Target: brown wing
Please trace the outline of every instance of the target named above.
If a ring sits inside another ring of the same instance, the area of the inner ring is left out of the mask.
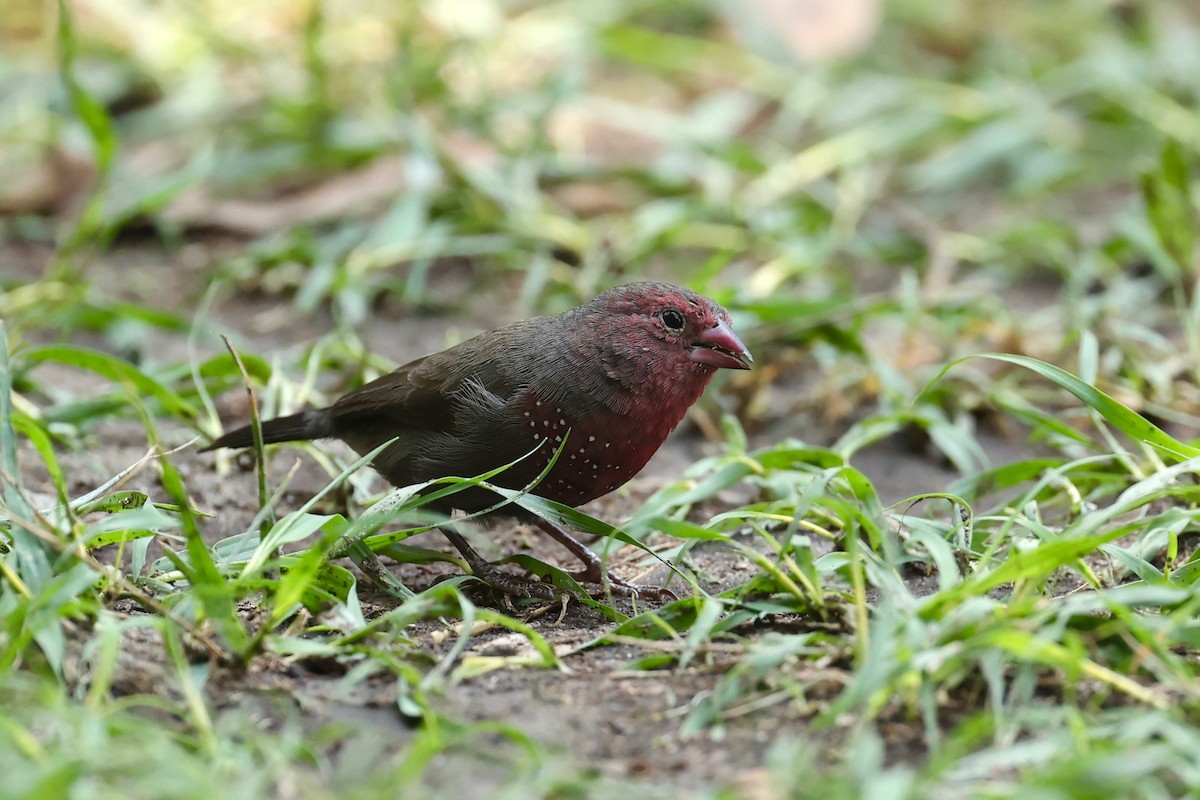
[[[520,350],[527,324],[522,323],[483,334],[449,349],[408,363],[339,399],[330,408],[334,433],[361,453],[369,452],[394,437],[398,439],[375,459],[374,466],[395,485],[405,485],[447,475],[472,476],[520,457],[529,449],[512,412],[526,390],[519,360],[511,357]]]
[[[382,442],[391,436],[382,436],[385,428],[397,431],[401,429],[443,430],[450,422],[450,411],[441,393],[441,386],[422,379],[419,367],[431,357],[427,356],[404,365],[339,398],[331,408],[336,435],[343,438],[348,434],[379,430]]]

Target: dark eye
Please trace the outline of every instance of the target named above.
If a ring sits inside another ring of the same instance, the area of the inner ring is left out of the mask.
[[[677,332],[682,330],[684,326],[684,318],[682,313],[675,309],[666,309],[661,314],[661,319],[665,327],[669,330]]]

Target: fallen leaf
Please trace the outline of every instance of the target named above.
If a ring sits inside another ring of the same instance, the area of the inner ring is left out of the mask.
[[[761,26],[770,32],[795,57],[806,62],[828,61],[850,56],[860,51],[869,43],[878,27],[882,15],[881,0],[746,0],[745,7]]]
[[[377,159],[358,169],[336,175],[310,188],[282,197],[257,200],[214,197],[204,186],[186,192],[169,205],[163,214],[166,220],[185,227],[213,228],[248,236],[256,236],[292,226],[360,214],[375,210],[402,192],[406,187],[404,159],[398,155]]]

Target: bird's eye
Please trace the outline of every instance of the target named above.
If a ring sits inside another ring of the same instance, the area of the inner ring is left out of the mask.
[[[682,313],[675,309],[666,309],[661,314],[661,319],[665,327],[669,330],[677,332],[682,330],[684,326],[684,318]]]

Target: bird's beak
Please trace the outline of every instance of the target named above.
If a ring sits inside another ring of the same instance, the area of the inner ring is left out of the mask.
[[[717,368],[742,369],[749,369],[753,361],[752,355],[725,321],[719,321],[716,325],[703,331],[692,345],[689,356],[692,361]]]

